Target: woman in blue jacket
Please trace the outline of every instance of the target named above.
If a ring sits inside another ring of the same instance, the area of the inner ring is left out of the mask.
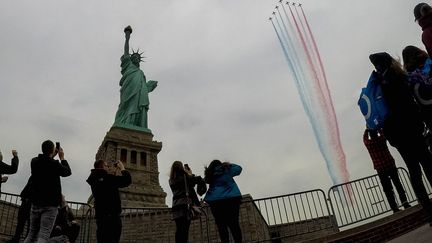
[[[204,199],[209,204],[217,226],[220,238],[222,243],[229,243],[229,237],[228,228],[229,228],[234,239],[235,243],[242,243],[242,235],[239,223],[239,215],[240,205],[242,197],[239,189],[233,178],[241,173],[242,169],[243,168],[238,165],[226,162],[223,163],[218,160],[213,160],[205,170],[205,181],[209,184],[209,188]]]

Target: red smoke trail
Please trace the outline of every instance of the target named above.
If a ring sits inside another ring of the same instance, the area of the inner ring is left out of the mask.
[[[307,47],[312,57],[312,62],[313,60],[312,67],[316,74],[317,72],[317,79],[318,91],[322,97],[321,102],[324,107],[325,111],[329,111],[332,107],[331,97],[329,95],[330,91],[329,93],[326,82],[323,79],[322,73],[323,73],[318,66],[319,61],[318,57],[314,51],[313,52],[311,41],[312,43],[312,35],[305,33],[307,32],[305,26],[305,21],[302,21],[302,19],[296,7],[294,7],[295,13],[296,11],[297,18],[300,23],[307,43]]]
[[[336,146],[340,148],[340,151],[342,151],[342,146],[340,143],[340,134],[338,126],[338,122],[336,116],[333,103],[332,101],[330,92],[328,87],[327,78],[325,72],[324,66],[313,34],[312,32],[304,11],[301,5],[298,7],[300,7],[304,20],[308,30],[308,32],[311,38],[315,53],[316,53],[317,57],[324,80],[325,92],[323,92],[325,95],[327,99],[328,105],[330,105],[331,109],[329,113],[330,113],[331,118],[335,124],[334,128],[336,135],[336,139],[333,140],[337,142]],[[344,174],[346,182],[349,180],[348,170],[347,172],[345,169]],[[344,158],[343,163],[343,168],[346,168],[346,163]]]
[[[304,34],[303,34],[306,40],[308,50],[311,54],[313,63],[312,62],[313,68],[317,74],[317,84],[319,88],[319,92],[322,94],[324,102],[325,109],[328,110],[331,108],[329,102],[329,100],[331,104],[331,98],[329,95],[328,87],[326,90],[327,85],[325,80],[324,82],[323,70],[319,70],[321,69],[316,66],[318,66],[317,62],[319,62],[318,57],[312,48],[312,37],[309,32],[308,36],[305,26],[304,21],[301,21],[301,17],[296,7],[294,7],[297,17],[302,28]]]
[[[320,71],[318,67],[317,69],[318,63],[318,59],[313,50],[311,37],[307,33],[307,32],[304,21],[302,21],[302,19],[296,7],[294,7],[294,9],[296,13],[297,19],[301,26],[307,47],[310,51],[312,57],[314,69],[318,71],[317,72],[319,76],[319,80],[321,80],[322,76],[321,78],[322,73],[321,70]]]
[[[319,81],[318,75],[314,67],[310,52],[309,51],[306,44],[305,40],[297,22],[297,21],[291,8],[288,3],[288,7],[292,16],[293,20],[297,30],[299,36],[304,50],[306,54],[309,66],[309,67],[313,73],[314,78],[318,83]]]
[[[320,67],[320,71],[323,78],[323,82],[321,82],[324,86],[324,93],[326,96],[327,102],[328,100],[330,104],[331,102],[331,108],[334,110],[333,104],[332,104],[330,92],[328,87],[327,78],[325,72],[325,71],[321,58],[315,39],[307,19],[304,11],[301,5],[300,4],[300,9],[301,9],[304,21],[307,27],[308,33],[310,37],[314,50],[314,54],[316,54],[316,58]],[[296,8],[297,14],[298,12]]]

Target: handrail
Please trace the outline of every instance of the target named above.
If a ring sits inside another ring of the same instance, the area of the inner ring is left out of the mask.
[[[320,189],[309,190],[282,195],[254,199],[249,196],[243,197],[240,216],[241,227],[247,229],[251,227],[255,230],[244,232],[244,239],[248,242],[262,242],[307,234],[320,231],[334,232],[387,215],[391,212],[383,192],[377,174],[329,187],[327,193]],[[124,237],[134,237],[124,242],[140,242],[146,239],[155,239],[162,236],[165,241],[174,241],[174,235],[175,227],[171,220],[171,208],[165,207],[124,207],[121,216],[124,222],[123,233]],[[2,191],[0,195],[0,235],[12,236],[15,229],[18,209],[21,203],[19,195]],[[78,242],[93,242],[96,238],[96,227],[93,207],[86,203],[67,201],[68,205],[73,211],[81,225],[81,229]],[[217,231],[213,222],[213,218],[210,214],[191,223],[192,241],[197,242],[211,242],[217,239]],[[415,203],[416,199],[409,178],[408,170],[398,167],[398,173],[410,203]],[[429,194],[432,194],[430,186],[426,182],[426,188]],[[145,222],[151,227],[147,229],[141,225]],[[154,221],[155,217],[161,217],[164,219]],[[205,211],[210,212],[209,208],[205,206]]]

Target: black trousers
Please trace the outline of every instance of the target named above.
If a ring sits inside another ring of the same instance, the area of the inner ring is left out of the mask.
[[[410,176],[411,183],[418,200],[423,207],[428,210],[432,209],[432,206],[430,201],[424,184],[422,180],[422,172],[421,168],[423,168],[426,178],[432,186],[432,155],[428,151],[426,144],[422,136],[418,136],[418,137],[396,147],[405,162],[409,172]]]
[[[121,232],[122,228],[122,223],[121,219],[119,215],[105,215],[107,216],[103,216],[96,219],[97,229],[97,242],[100,243],[119,243],[120,241]]]
[[[399,198],[402,204],[408,204],[406,194],[403,187],[399,177],[398,175],[397,168],[395,167],[388,170],[378,171],[378,175],[384,192],[391,209],[394,211],[398,211],[398,206],[396,202],[393,189],[392,182],[393,181],[394,186],[395,186],[399,196]]]
[[[29,220],[30,218],[31,204],[30,200],[26,199],[22,199],[22,201],[18,211],[17,224],[15,231],[15,233],[12,239],[12,242],[18,242],[22,233],[23,233],[25,225]]]
[[[229,236],[228,227],[231,232],[235,243],[242,243],[242,234],[241,229],[239,223],[239,214],[240,208],[241,198],[230,198],[228,199],[224,199],[215,201],[210,203],[210,208],[215,220],[218,230],[220,238],[222,243],[229,243]]]
[[[175,242],[178,243],[186,243],[188,242],[189,230],[191,221],[189,220],[185,217],[182,217],[174,219],[176,224]]]

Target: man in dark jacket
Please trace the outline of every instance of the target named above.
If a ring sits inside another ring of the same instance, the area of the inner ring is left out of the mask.
[[[426,48],[429,55],[430,56],[432,56],[432,7],[426,3],[420,3],[416,5],[414,9],[414,13],[415,19],[421,27],[423,32],[422,35],[422,40]]]
[[[1,153],[0,151],[0,175],[4,174],[13,174],[17,172],[19,163],[18,154],[16,150],[12,150],[12,153],[13,157],[11,161],[11,165],[9,165],[3,162],[3,157]],[[1,184],[4,182],[2,177],[0,176],[0,193],[1,191]],[[3,177],[6,179],[4,180],[7,180],[7,177]]]
[[[122,225],[120,216],[121,210],[121,203],[119,189],[130,185],[132,181],[130,173],[126,171],[122,162],[118,161],[115,165],[120,171],[121,175],[118,176],[108,173],[108,164],[103,160],[97,160],[94,164],[94,169],[91,170],[91,173],[87,180],[88,183],[91,187],[92,193],[95,200],[95,204],[97,231],[97,239],[98,243],[118,243],[120,240]]]
[[[62,148],[56,149],[53,142],[49,140],[42,142],[42,154],[40,154],[31,160],[31,176],[32,180],[31,185],[31,196],[30,196],[32,204],[30,220],[30,228],[29,233],[24,242],[24,243],[39,242],[46,242],[49,238],[58,212],[58,208],[61,203],[62,197],[60,177],[66,177],[71,175],[71,170],[67,162],[64,157],[64,153]],[[52,158],[58,153],[61,162]]]

